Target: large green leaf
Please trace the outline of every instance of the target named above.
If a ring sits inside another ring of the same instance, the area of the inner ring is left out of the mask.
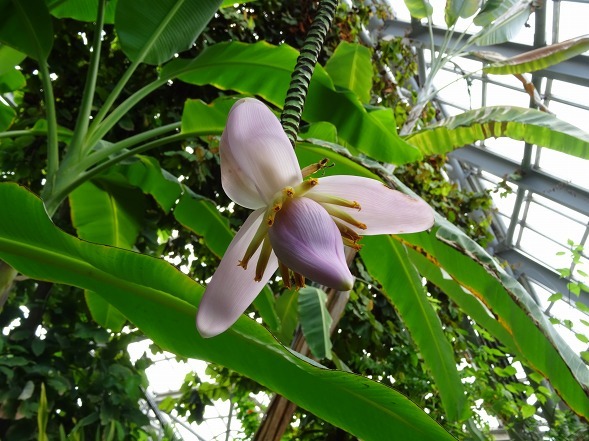
[[[494,45],[506,42],[514,39],[517,34],[522,29],[533,9],[532,0],[521,0],[508,9],[491,23],[486,25],[476,34],[469,39],[469,42],[481,46]]]
[[[363,103],[368,103],[371,97],[373,70],[370,50],[366,47],[356,43],[349,43],[343,40],[336,48],[334,52],[325,65],[325,69],[331,78],[335,86],[352,91],[358,96]]]
[[[468,290],[468,287],[461,285],[443,270],[440,263],[435,256],[428,254],[425,250],[419,249],[414,245],[411,247],[406,247],[410,259],[418,270],[420,274],[443,291],[470,317],[478,324],[487,330],[490,334],[496,338],[507,348],[508,352],[522,358],[521,353],[514,341],[513,336],[502,325],[481,300]],[[395,236],[396,239],[403,243],[403,236]]]
[[[463,18],[467,18],[475,14],[481,4],[481,0],[447,0],[445,8],[445,21],[448,27],[452,26],[455,24],[459,17]]]
[[[300,323],[307,343],[311,352],[317,359],[321,360],[326,358],[331,359],[331,353],[332,345],[330,337],[330,328],[333,321],[326,304],[327,300],[327,294],[321,289],[314,287],[306,287],[299,290],[298,301],[298,307]]]
[[[221,5],[222,0],[118,0],[116,8],[115,27],[123,50],[130,59],[156,65],[161,64],[169,60],[177,53],[189,49]]]
[[[589,50],[589,36],[582,36],[540,48],[518,55],[514,57],[495,62],[485,68],[484,71],[490,74],[518,74],[537,71],[559,63]]]
[[[72,222],[80,238],[92,242],[127,249],[131,249],[134,245],[141,229],[141,220],[144,214],[145,204],[143,195],[132,188],[127,188],[105,181],[98,183],[87,181],[70,193],[69,200]],[[88,306],[94,320],[102,326],[115,332],[119,332],[127,320],[118,310],[92,291],[86,291],[85,295]]]
[[[426,294],[419,275],[408,258],[405,248],[389,236],[367,236],[362,239],[363,248],[359,251],[368,271],[382,286],[384,293],[397,310],[411,334],[439,390],[448,421],[454,422],[464,419],[467,410],[464,390],[457,370],[453,349],[443,332],[442,325]]]
[[[0,0],[0,42],[28,55],[28,56],[37,60],[46,60],[52,48],[53,42],[53,29],[50,15],[44,0],[29,0],[25,2],[18,0]]]
[[[71,18],[79,21],[90,22],[96,22],[99,2],[104,0],[46,0],[49,9],[52,15],[58,18]],[[114,23],[114,19],[117,0],[106,0],[105,17],[105,23],[110,24]]]
[[[432,6],[428,0],[405,0],[405,4],[409,11],[411,16],[419,19],[429,17],[431,17],[433,10]]]
[[[435,124],[421,131],[410,135],[407,140],[421,150],[424,155],[441,154],[449,152],[456,148],[481,140],[492,138],[507,137],[517,140],[521,140],[585,159],[589,159],[589,135],[578,128],[557,118],[553,115],[533,109],[502,106],[493,106],[466,112],[462,114],[444,119]]]
[[[278,107],[282,106],[298,54],[296,50],[287,45],[273,46],[263,41],[252,45],[236,42],[220,43],[207,48],[194,60],[177,59],[172,61],[163,67],[161,74],[162,79],[176,77],[191,84],[202,85],[209,84],[224,90],[230,89],[241,93],[260,96]],[[396,134],[396,127],[384,125],[382,121],[366,111],[357,96],[349,91],[336,91],[329,76],[321,66],[317,66],[313,75],[303,113],[303,119],[308,122],[326,121],[332,123],[337,129],[338,136],[349,145],[378,160],[390,163],[399,164],[416,161],[421,158],[420,153]]]
[[[59,230],[51,223],[40,200],[14,183],[2,183],[0,187],[0,206],[12,208],[0,216],[0,257],[22,273],[36,279],[68,284],[98,292],[122,312],[161,347],[181,356],[198,358],[221,364],[251,378],[325,420],[365,440],[378,440],[394,438],[406,440],[432,441],[453,440],[451,436],[407,398],[382,384],[351,374],[330,370],[309,362],[282,346],[262,327],[247,317],[241,317],[231,329],[215,338],[203,339],[197,333],[194,322],[196,307],[203,293],[200,286],[164,261],[128,251],[81,241]]]
[[[585,418],[589,418],[589,369],[560,336],[531,297],[519,283],[505,272],[483,249],[452,224],[438,217],[436,223],[441,226],[436,233],[424,233],[404,235],[398,239],[417,251],[428,256],[432,256],[437,265],[458,283],[478,298],[512,337],[518,353],[531,368],[543,374],[552,384],[564,401],[577,413]],[[502,331],[497,337],[501,339],[507,347],[512,347],[508,339]]]

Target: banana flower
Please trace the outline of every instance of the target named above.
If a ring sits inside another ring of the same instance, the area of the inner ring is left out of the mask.
[[[355,176],[333,176],[314,178],[309,176],[326,164],[320,163],[301,170],[293,149],[279,121],[266,105],[252,97],[236,101],[229,114],[227,124],[220,141],[220,151],[222,186],[227,195],[237,204],[253,210],[234,238],[207,286],[197,313],[197,328],[202,336],[211,337],[222,333],[232,325],[252,302],[278,268],[284,284],[289,288],[293,282],[298,287],[304,286],[305,278],[340,291],[351,290],[354,280],[344,257],[344,244],[359,249],[358,241],[361,235],[408,233],[422,231],[432,226],[434,220],[433,211],[425,202],[389,188],[377,180]]]

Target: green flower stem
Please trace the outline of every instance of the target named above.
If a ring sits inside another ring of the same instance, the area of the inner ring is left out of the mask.
[[[113,105],[139,65],[143,62],[148,53],[152,48],[164,28],[168,25],[170,20],[181,6],[183,2],[177,2],[176,6],[169,12],[167,17],[161,22],[159,26],[154,32],[151,38],[140,51],[136,58],[125,72],[121,78],[107,98],[105,102],[95,117],[93,122],[89,128],[90,142],[85,142],[88,146],[92,147],[102,136],[97,137],[95,133],[98,129],[110,109]],[[157,81],[150,84],[158,83],[158,87],[166,82],[160,83]],[[121,104],[115,111],[121,108]],[[119,119],[123,116],[120,114]],[[114,125],[113,123],[110,127]]]
[[[316,17],[310,28],[302,48],[293,72],[290,85],[286,96],[281,119],[281,124],[294,148],[296,141],[300,122],[309,85],[318,57],[323,45],[324,40],[334,18],[338,3],[338,0],[322,0],[319,5]]]
[[[101,36],[104,25],[105,15],[105,6],[106,0],[99,0],[96,24],[94,30],[94,35],[92,47],[92,54],[89,67],[81,104],[77,119],[73,137],[68,150],[68,154],[73,154],[80,158],[84,152],[89,147],[82,144],[88,130],[96,85],[100,61],[101,45]]]
[[[156,140],[147,143],[124,152],[78,175],[70,181],[63,184],[46,199],[45,204],[48,213],[51,217],[63,200],[76,188],[83,183],[121,161],[130,157],[158,147],[182,140],[188,138],[206,134],[204,133],[201,134],[192,132],[190,133],[180,133],[172,135]],[[68,176],[75,176],[71,172]]]
[[[122,103],[110,114],[102,122],[98,123],[98,114],[95,119],[96,121],[91,126],[88,133],[85,144],[90,148],[93,146],[109,132],[125,114],[145,97],[160,87],[168,81],[168,78],[160,78],[145,86],[133,94]],[[101,111],[106,108],[107,102],[105,105],[101,110]],[[131,66],[127,72],[131,69]]]
[[[47,136],[47,179],[46,188],[51,189],[55,184],[56,174],[59,168],[59,158],[58,133],[54,95],[47,60],[41,60],[39,64],[40,72],[40,76],[43,86],[47,123],[48,123]]]
[[[0,135],[0,139],[3,138],[15,138],[25,136],[34,136],[47,135],[48,132],[44,130],[14,130],[16,131],[11,131],[1,132]]]
[[[78,168],[82,172],[97,164],[112,155],[146,141],[147,140],[164,134],[168,132],[178,130],[181,126],[181,122],[176,122],[138,134],[99,150],[86,157],[79,163]]]

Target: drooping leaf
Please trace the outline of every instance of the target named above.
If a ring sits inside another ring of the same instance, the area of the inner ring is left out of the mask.
[[[343,40],[336,48],[334,52],[325,65],[325,69],[333,81],[335,86],[352,91],[358,96],[363,103],[369,103],[371,95],[373,72],[370,49],[357,43],[349,43]]]
[[[425,250],[411,247],[406,247],[410,260],[416,267],[421,275],[439,288],[451,298],[466,313],[480,326],[486,329],[493,337],[498,339],[507,349],[509,353],[521,357],[521,353],[514,341],[513,336],[501,324],[485,304],[470,291],[466,287],[461,285],[442,269],[441,265],[433,255],[429,255]],[[404,240],[402,236],[394,237],[401,242]]]
[[[119,37],[122,49],[132,61],[139,61],[149,64],[159,65],[171,59],[177,53],[189,49],[221,5],[222,0],[145,0],[140,2],[133,0],[118,0],[115,15],[115,28]]]
[[[448,27],[452,26],[455,24],[459,17],[463,18],[467,18],[472,16],[478,10],[482,0],[447,0],[445,8],[445,21]]]
[[[540,48],[509,58],[495,62],[485,68],[484,71],[490,74],[518,74],[537,71],[559,63],[589,50],[589,36],[582,36]]]
[[[46,60],[52,48],[53,42],[53,28],[50,14],[44,0],[29,0],[25,2],[13,0],[0,0],[0,42],[9,46],[21,52],[38,61],[42,60]]]
[[[428,0],[405,0],[405,4],[409,11],[411,16],[420,19],[428,17],[431,17],[433,10],[432,6]]]
[[[530,3],[530,0],[488,0],[484,2],[483,6],[477,16],[473,19],[473,23],[478,26],[486,26],[501,16],[505,14],[512,8],[516,7],[516,5],[523,2]]]
[[[98,7],[99,0],[46,0],[49,9],[52,15],[58,18],[71,18],[79,21],[88,22],[95,22],[97,17]],[[110,24],[114,23],[115,12],[117,0],[106,0],[105,17],[105,23]]]
[[[506,137],[535,144],[585,159],[589,159],[589,135],[578,128],[557,118],[550,114],[533,109],[503,106],[493,106],[466,112],[462,114],[444,119],[433,125],[421,131],[410,135],[407,140],[421,150],[424,155],[442,154],[477,141],[491,138]]]
[[[504,271],[484,250],[456,227],[448,222],[437,217],[437,224],[444,226],[435,233],[424,233],[404,235],[398,239],[419,252],[435,258],[436,264],[485,304],[493,316],[506,330],[511,336],[524,361],[534,370],[543,374],[552,384],[567,404],[579,414],[587,418],[589,414],[589,370],[548,321],[538,306],[521,285]]]
[[[326,358],[331,360],[331,353],[332,345],[330,337],[330,330],[332,319],[326,304],[327,300],[327,295],[323,290],[313,287],[307,287],[299,289],[298,302],[298,308],[301,326],[308,345],[312,353],[317,359],[321,360]]]
[[[533,8],[531,0],[521,0],[511,7],[491,23],[486,25],[476,34],[469,39],[469,42],[481,46],[493,45],[503,43],[514,39],[515,37],[523,27],[531,13]]]
[[[200,286],[164,261],[132,252],[85,242],[68,235],[55,227],[47,216],[41,200],[14,183],[1,183],[0,188],[0,206],[13,208],[0,217],[0,257],[21,272],[33,278],[72,285],[98,292],[122,312],[162,348],[182,356],[202,359],[218,363],[251,378],[325,420],[363,439],[376,440],[392,436],[411,441],[441,441],[454,439],[406,397],[379,383],[347,373],[329,370],[309,362],[283,347],[262,327],[244,316],[228,331],[215,338],[203,339],[197,333],[194,322],[196,307],[203,293]]]
[[[72,222],[80,238],[92,242],[127,249],[131,249],[135,243],[141,228],[141,220],[144,214],[145,202],[142,194],[131,188],[127,188],[105,181],[98,183],[87,181],[70,193],[69,198]],[[86,290],[85,295],[88,307],[94,320],[102,326],[115,332],[120,332],[126,321],[125,317],[115,308],[94,292]]]
[[[298,52],[287,45],[274,46],[262,41],[255,44],[246,44],[238,42],[221,43],[208,47],[194,60],[175,59],[162,68],[161,79],[178,77],[182,81],[198,85],[210,84],[224,90],[230,89],[244,94],[257,95],[278,107],[282,107],[290,79],[292,70],[296,62]],[[379,160],[396,164],[412,162],[420,158],[420,153],[397,135],[395,126],[388,126],[367,112],[356,95],[349,91],[336,91],[332,81],[321,66],[316,66],[310,85],[302,118],[308,122],[326,121],[332,123],[337,129],[338,137],[351,147]]]
[[[443,332],[440,320],[428,299],[419,275],[410,261],[403,246],[388,236],[367,236],[362,239],[363,248],[359,251],[367,270],[382,286],[385,295],[398,312],[423,356],[424,361],[438,388],[447,419],[453,422],[464,420],[466,409],[466,401],[462,384],[456,366],[453,349]]]

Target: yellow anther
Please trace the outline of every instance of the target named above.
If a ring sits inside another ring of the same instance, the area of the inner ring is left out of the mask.
[[[283,193],[289,198],[293,198],[295,196],[295,192],[294,188],[289,186],[290,187],[286,187],[283,189]]]

